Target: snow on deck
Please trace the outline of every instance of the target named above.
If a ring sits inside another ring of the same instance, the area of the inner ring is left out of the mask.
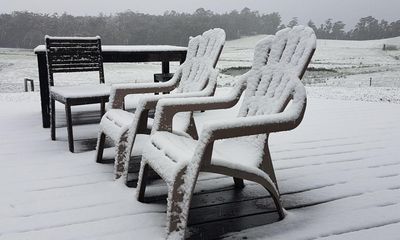
[[[234,239],[249,238],[286,239],[396,239],[400,233],[400,160],[399,156],[400,122],[400,105],[387,103],[372,103],[311,98],[303,121],[299,128],[291,132],[271,135],[271,149],[283,203],[289,214],[282,222],[275,219],[270,223],[256,228],[251,228],[229,236]],[[113,181],[113,164],[95,164],[93,151],[70,153],[67,148],[65,128],[57,128],[60,140],[51,142],[49,130],[41,127],[40,107],[38,102],[1,102],[0,107],[0,195],[0,239],[154,239],[163,236],[166,218],[166,203],[162,202],[144,204],[136,201],[135,190]],[[247,182],[245,187],[239,195],[243,196],[242,204],[232,210],[240,213],[234,216],[242,218],[244,227],[249,216],[262,219],[273,210],[271,200],[259,185]],[[227,188],[234,184],[231,178],[208,174],[200,177],[196,192]],[[204,203],[194,197],[190,221],[191,229],[201,229],[206,221]],[[82,125],[75,128],[77,138],[96,138],[96,125]],[[146,196],[166,194],[166,189],[161,183],[149,184]],[[217,192],[220,196],[207,203],[217,205],[232,198],[225,193]],[[246,203],[253,203],[258,207],[251,213],[241,213]],[[209,112],[205,118],[218,118],[218,112]],[[213,211],[209,215],[223,215],[228,213]],[[232,202],[232,207],[239,203]]]

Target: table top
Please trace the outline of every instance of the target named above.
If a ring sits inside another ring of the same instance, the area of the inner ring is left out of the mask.
[[[187,47],[176,46],[168,45],[102,45],[102,52],[178,52],[185,52],[187,51]],[[46,49],[45,45],[39,45],[34,49],[34,53],[38,54],[39,53],[45,53]]]

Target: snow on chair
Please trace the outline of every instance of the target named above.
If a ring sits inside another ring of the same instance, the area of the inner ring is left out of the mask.
[[[214,69],[217,62],[225,41],[225,31],[217,28],[209,30],[198,36],[191,38],[189,42],[187,56],[185,61],[178,69],[171,80],[167,82],[159,83],[127,84],[113,85],[111,92],[109,105],[111,107],[102,118],[100,125],[100,129],[97,146],[96,161],[100,162],[102,161],[106,135],[114,141],[115,146],[115,178],[119,179],[122,175],[127,182],[128,169],[130,161],[131,152],[137,135],[145,139],[150,132],[148,128],[148,111],[154,109],[157,103],[161,98],[188,97],[200,97],[213,95],[216,87],[218,71]],[[180,129],[183,133],[187,132],[196,138],[194,123],[191,112],[183,113]],[[139,96],[134,113],[122,110],[126,96],[134,94]],[[170,94],[162,95],[153,95],[156,93],[171,92]]]
[[[174,237],[183,238],[188,218],[190,203],[198,176],[200,171],[218,173],[233,177],[235,186],[240,188],[244,186],[243,179],[260,183],[271,195],[277,208],[280,218],[284,218],[284,210],[280,202],[280,195],[269,151],[268,142],[269,133],[290,130],[298,126],[302,120],[306,106],[306,91],[299,78],[302,77],[315,50],[316,44],[316,36],[310,27],[297,26],[292,29],[286,28],[260,41],[255,47],[254,60],[251,70],[242,76],[239,83],[229,95],[221,97],[192,98],[184,99],[165,99],[158,102],[152,136],[143,150],[137,193],[138,200],[143,202],[145,191],[147,175],[150,167],[166,182],[169,189],[168,194],[167,225],[168,237]],[[173,133],[173,116],[179,112],[228,108],[235,105],[246,88],[246,92],[237,117],[232,119],[210,122],[205,124],[198,140],[179,135]]]
[[[105,111],[105,103],[109,100],[110,87],[105,85],[102,53],[100,37],[57,37],[45,36],[46,46],[46,53],[50,91],[51,135],[52,140],[56,140],[56,117],[55,100],[65,105],[65,111],[66,115],[69,150],[74,153],[74,146],[71,107],[73,106],[100,103],[101,117]],[[94,71],[99,73],[99,84],[82,85],[72,86],[54,86],[54,74],[59,73],[84,72],[91,72]]]

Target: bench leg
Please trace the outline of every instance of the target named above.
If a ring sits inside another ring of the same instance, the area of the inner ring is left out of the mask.
[[[55,119],[56,113],[55,104],[55,100],[53,99],[49,100],[51,101],[50,111],[51,117],[51,139],[54,140],[56,139],[56,128],[55,130],[56,126]]]
[[[71,107],[68,102],[67,104],[66,102],[65,106],[65,110],[67,123],[68,139],[69,149],[71,152],[74,152],[73,132],[72,127],[72,120]]]

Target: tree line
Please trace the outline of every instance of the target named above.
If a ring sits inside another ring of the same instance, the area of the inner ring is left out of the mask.
[[[197,35],[208,29],[216,27],[223,28],[226,32],[228,40],[256,34],[273,34],[277,31],[287,26],[294,26],[298,24],[297,18],[293,18],[287,25],[283,24],[280,14],[276,12],[264,14],[245,8],[240,11],[235,10],[228,13],[219,14],[199,7],[194,13],[179,13],[175,11],[168,11],[161,15],[144,14],[131,11],[120,12],[112,15],[84,16],[75,16],[65,13],[61,15],[55,14],[42,14],[22,11],[0,14],[0,47],[21,48],[31,48],[44,43],[44,35],[63,36],[86,36],[101,35],[103,44],[160,44],[187,45],[188,37]],[[353,29],[345,32],[345,24],[341,21],[326,20],[323,24],[317,27],[311,19],[307,24],[314,29],[318,38],[327,39],[346,39],[365,40],[400,36],[400,20],[390,23],[384,20],[378,20],[370,16],[361,19]]]
[[[400,36],[400,20],[395,21],[390,23],[385,20],[378,20],[371,16],[361,18],[354,28],[346,32],[345,29],[345,24],[341,21],[335,21],[334,23],[332,19],[328,19],[322,24],[318,27],[310,20],[307,25],[314,29],[318,38],[325,39],[336,39],[359,40],[367,40],[387,38],[395,37]]]

